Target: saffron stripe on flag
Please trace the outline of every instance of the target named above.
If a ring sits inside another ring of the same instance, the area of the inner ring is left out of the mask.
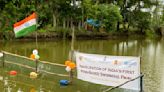
[[[24,19],[14,24],[14,28],[21,25],[26,22],[32,19],[35,19],[36,17],[36,13],[33,13],[33,14],[28,17],[27,17]]]

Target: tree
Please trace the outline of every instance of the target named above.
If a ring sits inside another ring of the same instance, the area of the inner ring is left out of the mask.
[[[109,31],[110,30],[114,31],[115,29],[116,31],[116,25],[117,21],[121,21],[122,20],[122,16],[120,14],[119,8],[116,6],[112,4],[102,4],[97,1],[98,2],[93,2],[90,0],[86,0],[86,1],[84,0],[85,14],[85,15],[87,19],[90,18],[96,20],[94,21],[99,21],[104,28]]]
[[[118,21],[121,22],[122,21],[122,17],[118,8],[118,7],[112,4],[101,4],[97,6],[99,7],[98,8],[97,19],[101,21],[102,23],[102,25],[104,25],[106,29],[106,30],[111,31],[115,31],[116,29],[116,25]]]

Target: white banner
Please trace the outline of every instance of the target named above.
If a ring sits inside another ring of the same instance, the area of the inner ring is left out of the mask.
[[[140,74],[140,57],[122,56],[108,56],[104,55],[88,54],[76,52],[75,54],[77,67],[77,75],[78,79],[79,79],[90,82],[98,84],[101,84],[109,86],[117,86],[131,79],[138,77]],[[120,87],[123,88],[135,90],[140,90],[140,82],[138,78],[137,80],[130,82]]]

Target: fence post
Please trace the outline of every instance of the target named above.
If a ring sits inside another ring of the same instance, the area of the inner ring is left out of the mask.
[[[70,76],[69,80],[71,81],[69,81],[71,85],[73,81],[73,73],[72,69],[69,73],[69,78]]]
[[[35,65],[36,70],[35,70],[37,74],[38,70],[38,60],[36,58],[35,61],[36,67]]]
[[[144,75],[142,76],[140,78],[140,92],[144,92],[143,89],[143,79]],[[142,75],[142,73],[140,74]]]
[[[4,68],[5,64],[5,54],[6,53],[2,52],[3,55],[2,60],[2,65]]]
[[[113,87],[111,87],[103,91],[103,92],[107,92],[112,90],[116,88],[120,88],[119,87],[124,85],[130,82],[140,78],[141,79],[141,77],[145,76],[141,74],[141,75],[133,79],[127,81],[117,86]],[[141,88],[140,87],[140,92],[143,92],[143,88]],[[140,82],[140,86],[142,87],[141,84],[142,86],[142,82]],[[141,81],[142,80],[140,80],[140,81]],[[142,90],[141,91],[141,89],[142,89]]]

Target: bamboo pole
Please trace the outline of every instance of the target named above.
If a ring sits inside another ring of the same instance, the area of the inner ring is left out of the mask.
[[[74,32],[75,30],[73,25],[72,34],[71,47],[71,61],[73,61],[74,48],[75,33]],[[72,69],[69,73],[70,78],[69,79],[70,83],[74,82],[73,81],[73,73]]]
[[[144,92],[143,89],[143,78],[144,76],[141,76],[140,79],[140,92]],[[142,75],[142,73],[140,74]]]
[[[140,79],[140,92],[143,92],[143,76],[141,76]],[[141,67],[142,57],[140,55],[140,70],[141,72]],[[143,75],[142,72],[139,74]]]
[[[3,55],[2,60],[2,66],[5,67],[5,54],[6,53],[2,52]]]
[[[74,47],[75,33],[75,26],[73,22],[72,35],[71,46],[71,61],[73,61]],[[70,78],[70,80],[69,78],[71,85],[73,81],[73,73],[72,68],[70,72],[69,71]],[[75,6],[76,0],[73,0],[73,8],[75,11],[76,4]],[[72,18],[70,19],[73,21]],[[74,13],[74,15],[75,15],[75,14]]]
[[[36,44],[36,48],[38,51],[38,43],[37,32],[38,22],[37,9],[37,1],[35,1],[35,7],[36,11],[35,12],[37,17],[36,18],[36,33],[35,38]],[[35,59],[35,66],[36,64],[35,69],[36,67],[35,71],[37,74],[38,65],[38,61],[39,60]]]
[[[36,38],[35,36],[36,40],[35,38],[36,44],[36,49],[38,49],[38,42],[37,31],[36,32],[36,36],[35,34]]]
[[[36,17],[36,33],[35,37],[36,45],[36,49],[38,49],[38,42],[36,41],[38,41],[37,37],[37,33],[38,21],[37,8],[37,0],[35,2],[35,7],[36,11],[35,9]]]
[[[45,61],[43,61],[37,60],[40,62],[44,64],[48,64],[57,66],[64,67],[66,66],[62,64],[53,63]]]
[[[43,72],[53,75],[55,75],[63,77],[69,77],[69,75],[62,74],[54,73],[42,70],[40,71]]]
[[[111,88],[107,88],[109,89],[103,91],[103,92],[107,92],[120,87],[130,82],[135,80],[144,76],[142,73],[141,75],[137,77],[127,81],[117,86]],[[141,92],[143,92],[142,90]]]
[[[38,71],[38,61],[39,60],[35,59],[35,66],[36,64],[35,69],[36,74]]]
[[[75,27],[73,25],[72,34],[71,47],[71,52],[72,50],[71,55],[71,59],[73,59],[73,55],[74,47],[75,33]]]

